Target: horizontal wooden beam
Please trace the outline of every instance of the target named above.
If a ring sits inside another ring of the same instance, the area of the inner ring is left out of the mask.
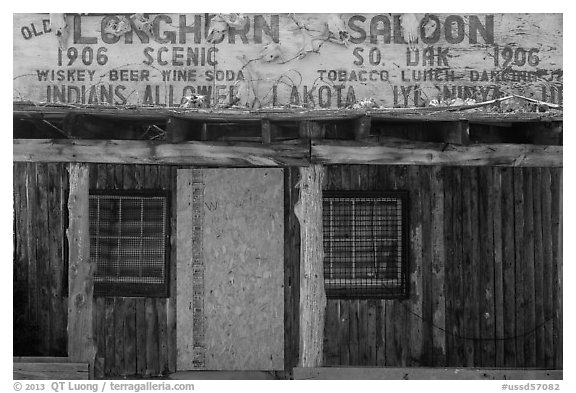
[[[562,151],[562,146],[520,145],[512,144],[478,144],[466,146],[438,143],[389,141],[391,142],[377,144],[348,141],[312,140],[311,159],[314,164],[360,164],[383,165],[435,165],[458,166],[514,166],[537,167],[563,167]]]
[[[343,368],[335,367],[327,368],[294,368],[294,379],[346,380],[461,380],[563,380],[563,370],[519,369],[492,369],[470,368],[422,368],[418,367],[402,368],[394,368],[390,367],[382,368],[364,367],[360,368],[348,367]]]
[[[13,141],[13,162],[76,162],[99,163],[140,164],[193,165],[243,167],[254,166],[302,166],[309,164],[309,143],[294,141],[267,144],[257,143],[197,142],[185,142],[176,144],[148,141],[104,140],[46,140],[22,139]]]
[[[13,379],[18,380],[89,380],[89,365],[87,362],[83,363],[77,362],[64,362],[60,363],[52,362],[30,362],[28,363],[23,362],[13,363]]]
[[[107,140],[61,140],[22,139],[13,141],[13,162],[71,162],[219,166],[239,167],[250,166],[305,166],[311,163],[326,164],[418,165],[491,166],[563,167],[563,146],[522,145],[514,144],[476,144],[467,146],[439,143],[391,140],[386,142],[363,142],[328,140],[296,141],[277,142],[269,144],[237,142],[185,142],[176,144],[147,141]]]
[[[123,108],[107,107],[76,107],[57,105],[41,105],[30,103],[13,103],[13,116],[31,116],[35,114],[42,114],[45,119],[52,117],[60,118],[69,113],[79,113],[113,117],[117,119],[164,119],[170,116],[176,116],[193,120],[213,122],[228,121],[242,122],[266,119],[274,121],[297,121],[312,120],[321,121],[355,119],[365,116],[370,116],[374,120],[387,121],[452,121],[463,120],[487,122],[496,122],[563,121],[563,111],[510,113],[478,112],[459,110],[455,107],[441,108],[431,107],[402,109],[341,110],[337,109],[331,110],[315,110],[271,108],[250,111],[237,109],[195,109],[128,107]]]

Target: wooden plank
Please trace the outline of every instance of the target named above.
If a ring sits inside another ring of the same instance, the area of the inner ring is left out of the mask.
[[[124,329],[123,334],[124,348],[124,371],[127,376],[132,376],[136,375],[137,364],[136,353],[136,299],[132,298],[124,298]]]
[[[420,187],[420,181],[421,173],[425,168],[417,166],[410,166],[408,169],[410,200],[410,250],[409,271],[410,285],[409,302],[407,306],[410,312],[410,323],[408,335],[409,339],[407,343],[410,362],[410,366],[418,366],[422,365],[422,356],[424,345],[424,327],[422,318],[423,306],[423,227],[422,204],[422,191]]]
[[[370,344],[367,335],[368,323],[367,300],[363,299],[359,299],[354,301],[356,320],[351,320],[357,323],[351,326],[356,330],[357,337],[352,335],[352,345],[356,347],[356,364],[364,366],[368,365],[369,349]],[[367,167],[365,166],[356,165],[350,167],[350,185],[352,189],[359,190],[365,190],[368,188]]]
[[[503,190],[502,181],[502,168],[492,168],[493,177],[491,187],[492,191],[488,206],[492,218],[493,238],[494,279],[494,301],[495,337],[500,339],[495,342],[495,367],[505,367],[505,351],[504,353],[505,340],[502,340],[505,336],[504,276],[503,259],[503,239],[502,216],[502,194]]]
[[[35,237],[36,245],[36,263],[37,285],[33,290],[37,291],[38,299],[38,326],[41,337],[39,344],[40,355],[50,355],[51,350],[50,345],[51,341],[50,300],[49,294],[50,290],[50,278],[49,237],[45,235],[49,233],[48,226],[47,187],[48,189],[47,168],[47,164],[36,164],[36,188],[28,191],[36,193],[36,211],[34,215],[34,225],[38,235]]]
[[[338,299],[327,299],[326,312],[326,316],[324,328],[324,350],[323,366],[334,366],[339,365],[339,354],[340,356],[338,337],[339,324],[338,317]]]
[[[367,114],[378,120],[444,121],[454,121],[465,120],[477,122],[499,123],[510,122],[554,122],[563,121],[563,112],[503,112],[461,111],[459,107],[425,107],[405,109],[383,109],[355,110],[349,109],[345,111],[325,109],[309,110],[281,108],[253,110],[249,111],[233,109],[220,109],[216,111],[191,111],[187,109],[153,107],[155,108],[138,107],[132,108],[102,107],[94,108],[90,107],[72,108],[68,106],[52,105],[39,105],[23,102],[13,102],[13,113],[18,116],[34,114],[42,114],[49,119],[60,119],[65,115],[71,113],[90,114],[124,120],[161,120],[176,113],[180,117],[193,120],[214,122],[221,121],[228,122],[232,121],[245,122],[267,119],[272,121],[301,120],[352,120]]]
[[[148,298],[147,297],[145,305],[146,329],[146,369],[145,376],[158,376],[160,371],[159,358],[158,327],[157,312],[156,307],[156,303],[154,299]]]
[[[144,168],[144,188],[152,189],[156,189],[160,188],[158,176],[158,166],[156,165],[145,165]]]
[[[408,342],[409,337],[408,333],[409,321],[412,316],[401,302],[396,301],[394,305],[395,309],[394,313],[398,316],[395,320],[397,334],[396,335],[396,351],[398,352],[400,361],[399,366],[406,366],[408,361],[409,351],[407,347],[404,343]],[[394,178],[393,190],[406,190],[408,182],[408,166],[401,165],[403,166],[395,166],[391,168]]]
[[[69,362],[59,363],[56,362],[52,363],[40,362],[42,363],[13,363],[13,379],[18,380],[85,380],[89,379],[89,367],[88,363],[73,363]]]
[[[503,166],[554,167],[562,166],[562,146],[554,146],[522,145],[516,144],[476,144],[468,146],[448,145],[441,143],[423,142],[387,141],[380,145],[373,143],[366,143],[351,141],[323,140],[312,140],[311,159],[312,163],[328,165],[334,164],[412,165],[491,166]],[[14,155],[16,156],[17,150],[15,145]]]
[[[383,300],[377,300],[376,303],[376,366],[386,366],[386,328],[385,301]]]
[[[522,246],[525,251],[522,263],[524,280],[523,286],[524,304],[523,308],[524,316],[524,322],[523,337],[525,356],[525,367],[536,367],[536,343],[534,330],[536,321],[535,312],[535,298],[534,289],[535,285],[534,268],[534,217],[533,194],[533,169],[525,169],[523,174],[524,178],[524,186],[523,190],[524,196],[524,229]]]
[[[143,189],[144,185],[145,170],[143,165],[137,165],[139,164],[132,166],[134,167],[133,172],[134,170],[134,188],[138,190],[139,190]]]
[[[470,332],[473,338],[481,338],[480,323],[481,325],[480,304],[481,297],[480,290],[481,271],[480,258],[480,249],[479,216],[479,195],[478,172],[480,167],[467,168],[470,172],[470,193],[471,199],[470,204],[471,208],[470,212],[471,218],[471,280],[469,290],[471,301],[470,318],[471,328]],[[481,340],[474,340],[473,344],[474,348],[474,366],[481,364],[482,352]]]
[[[122,349],[121,347],[123,362],[123,370],[121,375],[132,376],[136,374],[137,364],[136,353],[137,349],[136,336],[136,300],[133,298],[122,298],[120,307],[122,314],[119,319],[122,319],[123,328]],[[115,169],[115,174],[121,175],[121,188],[125,190],[133,190],[137,188],[136,179],[136,165],[118,165]]]
[[[63,221],[62,200],[62,172],[66,170],[62,164],[48,164],[47,167],[48,188],[47,192],[48,198],[48,206],[49,250],[50,270],[49,274],[50,282],[50,291],[49,295],[50,303],[51,321],[52,333],[50,338],[50,342],[51,353],[58,355],[66,355],[67,335],[67,303],[65,298],[64,277],[67,273],[63,252],[64,244]]]
[[[377,351],[378,345],[376,324],[377,312],[377,300],[371,299],[367,301],[367,332],[368,354],[366,364],[369,366],[377,366]]]
[[[386,357],[389,365],[394,366],[404,366],[406,361],[406,347],[404,344],[406,341],[406,336],[405,315],[406,311],[398,301],[394,300],[386,301],[386,348],[387,352]],[[399,184],[403,182],[402,176],[405,176],[405,168],[399,167],[388,167],[381,171],[380,185],[388,189],[396,190],[403,187]]]
[[[105,375],[105,362],[106,346],[105,301],[103,297],[94,297],[93,314],[93,320],[95,321],[94,332],[96,343],[96,361],[94,375],[96,379],[103,379]]]
[[[13,327],[14,331],[13,340],[13,348],[14,354],[25,354],[29,351],[29,347],[33,346],[33,338],[31,333],[27,338],[21,328],[28,326],[30,331],[31,324],[30,313],[32,306],[30,302],[29,273],[29,261],[28,250],[29,236],[27,223],[28,219],[27,194],[27,164],[21,163],[13,163],[13,170],[14,224],[14,235],[13,239],[15,248],[14,263],[15,268],[13,282]]]
[[[159,367],[159,374],[162,375],[166,374],[168,371],[168,337],[167,314],[167,307],[166,298],[156,298],[156,307],[158,318],[158,336],[157,343],[158,341]]]
[[[351,164],[371,164],[442,165],[478,165],[558,167],[562,166],[562,146],[523,145],[505,144],[477,144],[470,146],[451,145],[447,148],[445,144],[433,143],[425,143],[387,142],[382,146],[357,142],[332,140],[312,141],[311,158],[307,143],[291,141],[273,143],[269,145],[239,142],[232,144],[224,142],[186,142],[175,144],[148,141],[96,140],[55,140],[22,139],[13,141],[13,161],[36,162],[44,161],[166,164],[225,166],[301,166],[309,163],[328,164],[346,163]]]
[[[422,247],[422,291],[423,297],[422,306],[423,330],[423,365],[433,365],[433,314],[432,305],[433,301],[432,288],[432,262],[433,257],[432,242],[432,230],[431,175],[431,168],[422,168],[420,175],[420,182],[422,206],[422,232],[423,236]]]
[[[483,367],[494,366],[496,348],[494,339],[495,337],[495,319],[499,317],[495,313],[495,293],[494,272],[495,268],[494,253],[494,235],[493,218],[492,214],[494,207],[492,203],[493,195],[493,176],[491,167],[480,167],[478,170],[478,198],[479,236],[478,285],[479,325],[479,331],[480,335],[483,339],[480,346],[481,350],[480,363],[476,366]]]
[[[339,316],[340,322],[339,337],[338,337],[340,349],[340,365],[351,365],[350,360],[351,356],[350,353],[351,349],[350,340],[350,306],[348,300],[338,300],[339,308]]]
[[[382,337],[385,365],[386,367],[397,365],[398,361],[395,349],[395,341],[394,310],[392,306],[393,301],[389,300],[381,300],[382,312],[381,311],[382,321],[382,325],[379,330]],[[380,189],[385,190],[393,189],[393,176],[391,176],[389,165],[384,167],[379,167],[377,171],[378,183]]]
[[[357,300],[343,300],[346,304],[345,308],[348,312],[348,337],[346,338],[348,346],[349,361],[348,364],[352,366],[359,365],[359,352],[358,329],[358,308],[359,308]]]
[[[102,189],[106,189],[107,187],[107,165],[105,164],[90,164],[91,167],[96,167],[97,176],[95,188],[100,190]]]
[[[334,367],[328,368],[296,368],[294,371],[294,379],[311,380],[311,379],[330,380],[447,380],[563,380],[563,370],[544,370],[495,369],[473,368],[373,368],[369,367],[355,368],[350,367],[346,368]]]
[[[501,168],[501,186],[502,190],[501,197],[502,208],[500,221],[502,229],[503,286],[504,308],[503,319],[504,317],[504,332],[503,337],[511,338],[504,341],[504,367],[515,367],[516,363],[516,340],[510,339],[516,335],[516,308],[515,289],[516,285],[515,254],[515,180],[514,169],[510,168]]]
[[[177,317],[176,313],[177,291],[176,261],[177,257],[177,205],[176,178],[177,168],[168,168],[169,172],[171,197],[170,206],[170,250],[169,273],[170,286],[169,287],[169,297],[167,300],[167,307],[168,361],[168,372],[172,373],[176,371],[177,347]]]
[[[94,262],[90,262],[89,240],[88,205],[88,171],[86,166],[81,164],[74,164],[69,167],[70,179],[70,191],[68,203],[69,211],[69,226],[68,230],[69,252],[69,283],[68,326],[68,349],[69,357],[76,361],[86,362],[93,366],[96,350],[93,337],[92,314],[93,274],[95,269]]]
[[[524,169],[520,168],[514,168],[513,177],[514,175],[514,205],[515,251],[515,269],[514,273],[515,279],[515,312],[516,316],[515,321],[515,333],[513,337],[517,337],[516,342],[515,354],[516,358],[516,367],[526,367],[524,352],[524,321],[525,312],[524,283],[525,255],[526,251],[524,247],[524,224],[525,220],[524,211],[524,179],[523,175]]]
[[[562,222],[563,218],[562,213],[563,209],[562,205],[563,199],[562,191],[563,187],[562,173],[562,169],[551,171],[552,211],[552,225],[553,259],[554,263],[553,278],[554,316],[553,322],[554,324],[553,336],[554,346],[554,369],[561,369],[563,366],[563,314],[562,310],[563,300],[563,278],[562,233]]]
[[[13,356],[13,363],[77,363],[73,361],[68,357],[51,356]]]
[[[543,328],[544,332],[545,349],[544,354],[544,367],[551,368],[554,366],[554,350],[553,329],[554,325],[553,320],[554,312],[553,281],[554,263],[552,246],[553,248],[552,206],[551,183],[551,174],[549,168],[542,168],[542,180],[540,188],[542,207],[542,212],[543,256],[543,273],[542,278],[543,282],[544,312],[544,318],[545,324]]]
[[[558,256],[559,260],[558,265],[558,272],[556,276],[558,283],[557,287],[558,289],[558,304],[557,308],[558,312],[559,330],[559,339],[557,357],[557,365],[558,369],[563,369],[563,288],[563,215],[563,169],[559,169],[558,172],[559,185],[558,202],[559,211],[558,240]]]
[[[117,368],[115,358],[115,350],[114,307],[114,298],[104,298],[104,319],[105,341],[105,365],[104,363],[105,376],[117,375]]]
[[[368,340],[368,305],[366,300],[363,299],[358,301],[358,358],[359,364],[365,366],[369,365],[369,358],[370,344],[371,344]]]
[[[37,202],[38,210],[36,214],[37,220],[39,235],[36,239],[37,245],[36,256],[38,279],[40,285],[39,289],[40,324],[40,328],[44,337],[41,341],[41,344],[44,348],[45,354],[56,355],[52,347],[54,331],[53,330],[53,314],[51,298],[52,288],[52,281],[50,253],[50,249],[56,247],[50,244],[50,228],[49,221],[51,212],[49,209],[49,181],[48,164],[38,164],[36,173],[37,179]]]
[[[36,191],[36,165],[32,163],[27,163],[25,173],[25,189],[27,213],[26,220],[26,244],[28,260],[28,274],[29,318],[33,325],[38,329],[39,302],[39,297],[37,292],[38,284],[36,256],[36,239],[39,235],[35,223],[35,219],[37,212]],[[39,340],[39,335],[34,339]]]
[[[535,324],[535,347],[536,356],[535,364],[539,367],[543,367],[545,363],[545,341],[544,326],[545,322],[544,307],[543,279],[544,275],[543,268],[543,243],[542,220],[542,202],[540,186],[542,183],[542,173],[541,168],[533,168],[533,191],[534,243],[534,278]]]
[[[445,333],[446,327],[446,306],[445,281],[446,277],[445,270],[445,260],[446,256],[443,227],[444,217],[444,194],[443,173],[439,167],[436,166],[431,168],[431,217],[432,223],[431,227],[432,233],[431,285],[432,305],[432,319],[434,327],[432,333],[432,359],[435,366],[441,367],[446,365],[446,337]]]
[[[113,186],[112,188],[116,190],[122,190],[124,187],[124,181],[123,177],[124,177],[123,165],[113,164],[109,164],[108,167],[109,173],[111,176],[109,177],[109,181],[112,181]]]
[[[136,171],[136,165],[117,165],[117,171],[122,174],[122,181],[121,188],[125,190],[133,190],[137,188],[136,184],[136,180],[135,175],[136,177],[135,169]]]
[[[445,297],[446,361],[445,365],[452,367],[457,366],[457,341],[454,335],[457,331],[457,327],[455,318],[457,311],[455,303],[458,296],[455,291],[459,277],[455,275],[456,269],[456,265],[460,262],[456,260],[455,250],[457,246],[454,241],[453,225],[455,218],[453,207],[453,199],[456,192],[454,188],[454,168],[450,167],[446,167],[443,171],[443,185],[444,203],[443,210],[444,214],[443,221],[443,231],[445,250]]]
[[[463,230],[462,234],[463,250],[462,287],[464,297],[463,308],[463,322],[461,336],[465,337],[463,343],[465,349],[463,363],[465,367],[473,367],[475,358],[475,349],[474,342],[471,338],[475,337],[476,332],[474,328],[475,323],[474,304],[473,282],[476,281],[473,260],[473,255],[474,251],[472,242],[473,236],[473,227],[476,223],[476,218],[473,213],[472,202],[476,196],[473,192],[472,179],[472,173],[476,168],[463,168],[462,173],[462,200],[463,216],[462,220]]]
[[[455,301],[454,328],[452,331],[456,340],[455,357],[455,366],[465,366],[467,357],[466,352],[467,347],[465,342],[468,340],[461,338],[467,333],[463,330],[465,326],[464,321],[465,315],[464,300],[468,289],[464,284],[464,271],[463,267],[464,263],[463,230],[463,224],[464,206],[463,197],[462,168],[453,168],[454,173],[453,186],[453,212],[454,219],[452,225],[452,229],[454,237],[455,249],[454,286]]]
[[[202,165],[213,166],[238,166],[243,167],[266,166],[301,166],[309,164],[309,144],[298,141],[291,141],[272,143],[268,145],[259,143],[193,142],[184,142],[176,144],[148,141],[124,140],[58,140],[23,139],[14,141],[13,161],[40,162],[90,162],[134,164]]]
[[[115,374],[125,378],[127,375],[125,364],[125,355],[124,357],[125,350],[124,335],[126,319],[125,318],[126,313],[125,298],[119,297],[114,298],[114,332],[115,346],[114,344],[115,351],[114,355],[115,361]]]
[[[136,375],[142,376],[146,374],[147,365],[146,364],[146,339],[147,335],[146,328],[147,330],[146,319],[146,300],[143,298],[136,299],[135,312],[135,317],[136,321],[135,325],[136,329]]]

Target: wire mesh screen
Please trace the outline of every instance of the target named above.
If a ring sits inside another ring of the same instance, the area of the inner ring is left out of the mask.
[[[366,193],[326,191],[323,200],[324,272],[325,289],[327,297],[350,298],[398,298],[407,296],[406,271],[407,251],[407,192]]]
[[[167,296],[167,204],[168,198],[161,193],[131,194],[118,193],[110,194],[91,193],[89,207],[90,237],[90,254],[97,266],[94,278],[94,294],[104,296]]]

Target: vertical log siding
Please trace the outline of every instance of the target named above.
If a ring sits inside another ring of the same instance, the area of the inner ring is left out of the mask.
[[[553,369],[562,368],[560,345],[562,334],[559,285],[562,260],[558,230],[561,220],[559,209],[562,170],[555,168],[446,167],[420,166],[350,166],[326,166],[326,190],[371,189],[404,189],[410,192],[410,297],[404,300],[352,300],[328,299],[325,329],[324,362],[325,366],[530,367]]]

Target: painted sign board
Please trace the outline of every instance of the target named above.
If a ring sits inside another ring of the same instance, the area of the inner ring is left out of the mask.
[[[347,108],[359,101],[371,99],[379,106],[387,108],[425,106],[435,100],[446,102],[457,98],[481,102],[512,94],[516,94],[556,104],[562,104],[563,71],[562,60],[562,14],[384,14],[145,14],[141,15],[97,14],[66,14],[64,34],[58,40],[54,15],[44,14],[14,14],[14,69],[13,96],[15,101],[85,105],[178,107],[197,95],[205,96],[205,106],[221,108],[238,106],[252,108],[298,106],[309,108]]]

